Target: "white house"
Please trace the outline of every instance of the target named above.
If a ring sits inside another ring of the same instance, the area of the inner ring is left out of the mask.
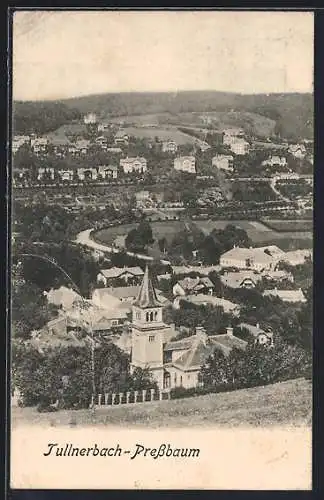
[[[37,178],[38,180],[42,180],[47,179],[54,180],[55,176],[55,169],[52,167],[39,167],[37,172]]]
[[[216,154],[212,159],[212,166],[213,166],[221,170],[232,173],[234,169],[233,163],[234,159],[232,155]]]
[[[239,139],[243,139],[244,135],[244,133],[243,129],[239,128],[231,128],[223,130],[223,144],[226,145],[230,146]]]
[[[189,173],[194,174],[196,173],[195,158],[194,156],[181,156],[174,159],[174,169],[178,171],[181,171]]]
[[[264,166],[275,167],[273,166],[286,167],[287,165],[287,160],[285,156],[282,156],[275,155],[271,156],[262,162],[262,165]]]
[[[296,290],[297,289],[289,290],[279,290],[276,288],[272,289],[268,289],[263,292],[263,296],[268,297],[277,297],[281,299],[282,301],[292,303],[304,303],[307,301],[305,296],[300,288]]]
[[[283,259],[285,253],[281,249],[274,245],[270,245],[270,246],[254,248],[242,248],[234,246],[234,248],[221,255],[220,262],[221,267],[232,267],[240,269],[252,269],[259,272],[266,270],[274,270],[278,262]]]
[[[248,154],[250,148],[250,144],[246,141],[245,140],[240,138],[236,138],[236,140],[231,143],[230,146],[231,151],[236,155],[242,156]]]
[[[146,172],[147,168],[147,160],[143,157],[127,157],[123,159],[120,159],[120,165],[124,172],[126,174],[134,172],[142,173]]]
[[[91,112],[84,116],[84,123],[87,124],[93,124],[97,123],[97,115],[95,113]]]
[[[36,155],[41,154],[43,154],[47,152],[48,144],[49,144],[49,140],[46,138],[38,137],[40,138],[35,137],[37,138],[32,138],[30,144],[31,142],[31,147],[33,151]]]
[[[176,142],[172,140],[167,140],[169,141],[164,141],[162,144],[162,152],[165,152],[176,153],[177,149],[178,146],[177,146]]]

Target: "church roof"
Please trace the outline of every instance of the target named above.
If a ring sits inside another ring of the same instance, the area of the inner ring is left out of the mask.
[[[159,307],[163,306],[162,302],[158,298],[150,276],[149,266],[146,266],[144,276],[140,288],[139,293],[134,303],[134,305],[142,308]]]

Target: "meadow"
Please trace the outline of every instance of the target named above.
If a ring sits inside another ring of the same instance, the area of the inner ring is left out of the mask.
[[[16,407],[12,408],[11,421],[13,428],[30,423],[34,426],[67,426],[74,427],[91,425],[108,426],[142,427],[159,428],[163,427],[174,428],[215,426],[224,427],[242,427],[289,426],[298,426],[311,425],[312,403],[312,386],[311,381],[303,379],[296,379],[265,386],[238,390],[231,392],[192,397],[183,399],[114,406],[101,407],[93,412],[86,410],[63,410],[53,413],[38,413],[34,407],[24,408]]]

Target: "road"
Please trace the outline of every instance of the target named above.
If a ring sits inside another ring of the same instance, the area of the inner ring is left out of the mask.
[[[106,245],[100,244],[94,241],[91,237],[91,231],[94,229],[88,229],[79,233],[75,241],[77,243],[85,246],[94,250],[98,250],[98,251],[111,254],[112,253],[118,254],[124,252],[124,250],[118,248],[113,246]],[[126,251],[126,255],[140,259],[146,261],[154,261],[153,257],[143,254]],[[159,260],[163,264],[168,265],[171,263],[166,260]]]

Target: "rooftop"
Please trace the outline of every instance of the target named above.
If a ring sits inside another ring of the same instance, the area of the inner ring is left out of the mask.
[[[124,268],[113,267],[109,269],[104,269],[100,270],[100,273],[104,275],[107,278],[117,278],[125,273],[129,273],[134,275],[135,276],[143,276],[144,274],[143,270],[138,266],[134,267],[122,267]]]

